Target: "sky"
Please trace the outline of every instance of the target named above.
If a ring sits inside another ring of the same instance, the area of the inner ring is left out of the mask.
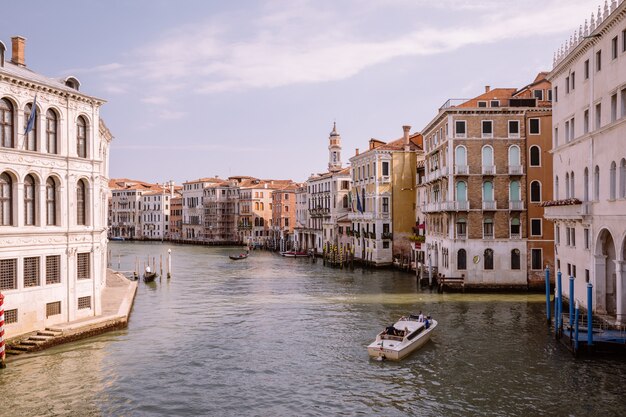
[[[412,134],[424,128],[448,98],[469,98],[483,93],[485,86],[518,88],[531,83],[538,72],[551,70],[554,52],[597,10],[600,0],[270,0],[264,1],[170,0],[44,0],[24,2],[10,1],[2,5],[4,19],[0,28],[0,39],[10,50],[11,36],[26,37],[26,66],[39,73],[57,79],[71,74],[81,81],[81,92],[106,100],[100,114],[114,136],[110,153],[110,177],[162,182],[172,180],[178,183],[204,177],[240,175],[302,181],[312,174],[326,171],[328,162],[328,137],[335,121],[343,142],[342,161],[347,164],[357,148],[366,149],[370,137],[388,141],[402,137],[402,125],[412,125]]]

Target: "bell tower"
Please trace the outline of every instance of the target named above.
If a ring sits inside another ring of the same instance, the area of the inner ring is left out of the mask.
[[[336,172],[342,169],[341,156],[341,139],[340,135],[336,132],[336,121],[333,124],[333,129],[329,137],[329,159],[328,168],[330,172]]]

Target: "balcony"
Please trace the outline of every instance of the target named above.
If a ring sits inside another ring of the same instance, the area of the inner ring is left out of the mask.
[[[482,168],[482,174],[485,175],[495,175],[496,173],[496,167],[493,165],[483,165]]]
[[[521,233],[518,232],[516,233],[511,232],[510,235],[510,239],[514,240],[518,240],[521,239]]]
[[[522,201],[517,201],[511,200],[513,201],[509,201],[509,210],[512,211],[520,211],[524,210],[524,202]]]
[[[509,173],[509,175],[523,175],[523,166],[519,165],[509,165],[508,169]]]
[[[393,239],[393,234],[390,232],[384,232],[381,234],[381,238],[384,239]]]
[[[468,211],[469,209],[469,201],[456,201],[455,204],[455,211]]]
[[[429,203],[422,206],[422,210],[424,213],[435,212],[441,211],[441,204],[440,202],[436,202],[434,203]]]
[[[586,202],[581,204],[561,205],[557,205],[544,207],[544,218],[551,220],[577,220],[581,221],[592,214],[592,202]]]
[[[468,175],[469,173],[469,167],[466,165],[455,165],[455,175]]]
[[[364,213],[356,212],[352,212],[348,214],[348,218],[351,220],[372,220],[373,218],[373,213],[371,212],[362,212]]]
[[[388,176],[381,176],[379,180],[381,184],[389,184],[390,182],[390,176],[386,175]]]
[[[495,201],[483,201],[482,203],[482,207],[483,211],[492,211],[497,209],[497,202]]]

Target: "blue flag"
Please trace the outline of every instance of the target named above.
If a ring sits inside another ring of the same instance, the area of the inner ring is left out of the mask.
[[[357,199],[357,211],[360,211],[358,212],[363,213],[363,210],[359,196],[358,189],[356,193]]]
[[[31,112],[28,119],[25,130],[24,135],[26,135],[33,129],[36,118],[36,100],[37,96],[36,94],[33,103],[31,107]]]

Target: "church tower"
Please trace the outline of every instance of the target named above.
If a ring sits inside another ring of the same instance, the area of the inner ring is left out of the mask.
[[[342,170],[341,155],[341,139],[340,135],[336,132],[336,123],[334,122],[332,131],[329,137],[329,159],[328,168],[330,172],[336,172]]]

